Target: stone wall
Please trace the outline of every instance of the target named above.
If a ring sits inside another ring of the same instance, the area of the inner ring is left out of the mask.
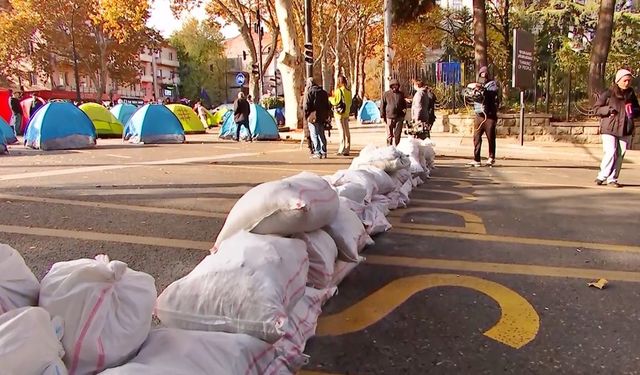
[[[598,121],[574,122],[551,122],[551,115],[545,114],[525,114],[525,126],[524,141],[566,142],[582,144],[588,143],[597,144],[601,143],[599,132],[599,125]],[[439,131],[469,135],[473,134],[474,117],[466,114],[439,114],[441,122],[434,125],[434,131]],[[497,134],[498,138],[518,138],[520,134],[519,114],[500,114],[498,118]],[[640,145],[640,126],[637,126],[633,140],[633,144]]]

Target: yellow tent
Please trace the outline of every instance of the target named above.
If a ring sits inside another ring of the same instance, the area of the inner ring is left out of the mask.
[[[205,133],[206,131],[204,126],[200,120],[198,116],[193,109],[185,105],[179,104],[170,104],[166,106],[174,113],[181,123],[185,133]]]
[[[123,132],[123,126],[111,112],[102,105],[95,103],[85,103],[79,106],[79,107],[91,120],[96,130],[98,137],[121,137]]]
[[[212,125],[216,126],[221,124],[223,120],[224,116],[229,110],[229,109],[225,107],[221,107],[212,115],[211,119]]]

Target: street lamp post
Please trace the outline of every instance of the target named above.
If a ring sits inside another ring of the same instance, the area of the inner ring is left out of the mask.
[[[313,62],[312,58],[313,54],[312,49],[312,25],[311,4],[311,0],[305,0],[304,5],[305,31],[305,46],[311,46],[309,59],[305,58],[306,77],[313,77]]]
[[[71,25],[70,30],[72,42],[72,48],[74,71],[74,75],[76,86],[76,100],[79,104],[81,100],[80,88],[79,85],[80,84],[78,67],[78,63],[76,46],[75,42],[74,23],[75,14],[78,8],[75,4],[72,9],[71,20]]]

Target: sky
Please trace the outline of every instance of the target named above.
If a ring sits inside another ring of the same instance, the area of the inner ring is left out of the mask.
[[[204,19],[206,15],[203,7],[195,9],[189,14],[183,14],[178,20],[172,13],[170,7],[170,0],[151,0],[151,16],[148,22],[148,26],[152,27],[159,31],[167,39],[172,33],[180,28],[183,23],[190,15],[200,20]],[[222,28],[221,33],[227,38],[238,35],[237,28],[231,25]]]

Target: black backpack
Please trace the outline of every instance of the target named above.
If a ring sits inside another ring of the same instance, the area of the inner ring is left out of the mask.
[[[333,110],[337,113],[340,114],[344,114],[346,110],[346,104],[344,100],[344,92],[342,89],[338,89],[340,90],[340,102],[333,106]]]

